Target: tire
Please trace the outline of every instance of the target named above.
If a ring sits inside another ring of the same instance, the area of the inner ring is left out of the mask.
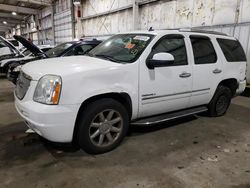
[[[227,112],[228,108],[230,105],[232,96],[232,92],[228,87],[221,85],[219,85],[215,93],[215,94],[212,99],[208,106],[208,111],[210,116],[213,117],[217,117],[222,116]]]
[[[90,154],[99,154],[111,151],[112,150],[119,146],[123,139],[126,135],[128,130],[129,124],[129,119],[128,112],[122,104],[117,101],[113,99],[105,98],[106,99],[101,99],[91,103],[87,105],[87,106],[80,114],[78,125],[77,124],[78,129],[76,134],[77,138],[76,140],[79,146],[85,151]]]

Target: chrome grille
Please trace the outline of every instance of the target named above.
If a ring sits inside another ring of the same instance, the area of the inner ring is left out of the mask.
[[[21,71],[17,80],[16,86],[15,93],[18,99],[19,98],[21,100],[23,99],[26,94],[28,89],[29,89],[31,78],[29,76],[22,72]]]

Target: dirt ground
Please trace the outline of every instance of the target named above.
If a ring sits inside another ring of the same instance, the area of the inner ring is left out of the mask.
[[[216,118],[211,118],[204,116],[194,116],[160,125],[153,128],[131,128],[130,133],[126,138],[120,147],[113,151],[105,154],[95,156],[89,155],[82,151],[72,147],[68,144],[57,144],[48,142],[40,138],[35,134],[25,134],[26,127],[22,120],[15,110],[13,100],[13,85],[4,79],[0,79],[0,187],[21,188],[29,187],[36,188],[40,187],[55,188],[55,187],[82,188],[97,187],[108,188],[114,187],[119,188],[161,188],[159,187],[169,188],[246,188],[250,187],[250,98],[244,97],[238,97],[234,99],[228,112],[224,117]]]

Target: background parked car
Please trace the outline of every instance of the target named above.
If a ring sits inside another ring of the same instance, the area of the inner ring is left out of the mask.
[[[52,48],[53,47],[45,46],[41,46],[39,47],[30,42],[24,38],[25,37],[15,35],[14,37],[16,41],[20,42],[26,49],[27,50],[22,50],[22,52],[21,52],[16,48],[13,46],[16,50],[15,51],[19,52],[20,55],[14,56],[12,56],[8,58],[1,60],[0,65],[0,73],[2,73],[6,74],[9,66],[12,61],[20,60],[24,60],[31,59],[35,57],[43,56],[44,52]]]
[[[16,48],[20,50],[23,48],[22,44],[16,40],[14,39],[9,39],[7,40],[15,46],[15,48]]]
[[[15,57],[23,57],[23,54],[16,48],[15,47],[13,44],[4,38],[0,36],[0,61],[5,59],[9,59]]]
[[[81,39],[83,40],[63,43],[49,50],[45,53],[43,53],[43,56],[39,56],[35,58],[11,61],[9,64],[7,77],[9,81],[13,82],[15,84],[19,74],[22,65],[35,60],[47,58],[51,58],[69,56],[83,55],[90,51],[92,49],[101,43],[102,41],[94,39],[89,40],[85,40]]]

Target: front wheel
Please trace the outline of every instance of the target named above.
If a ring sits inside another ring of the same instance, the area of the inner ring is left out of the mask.
[[[129,123],[129,119],[128,114],[126,110],[122,104],[115,100],[111,99],[101,99],[91,103],[82,111],[78,127],[77,138],[78,136],[78,143],[80,147],[88,153],[93,154],[98,154],[107,152],[112,150],[118,146],[121,142],[125,136],[128,130]]]
[[[214,96],[208,106],[209,111],[209,115],[213,117],[217,117],[222,116],[226,113],[227,110],[230,105],[232,96],[232,92],[231,91],[228,87],[221,85],[219,85],[216,91]]]

